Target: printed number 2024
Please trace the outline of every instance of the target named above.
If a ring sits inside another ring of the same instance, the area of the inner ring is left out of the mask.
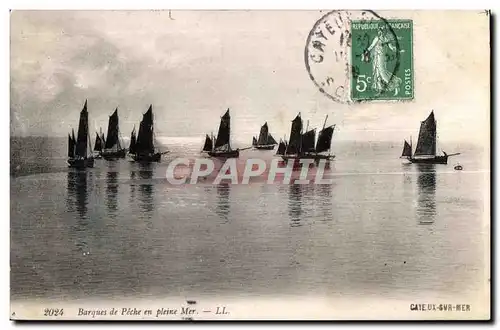
[[[63,316],[64,314],[63,309],[54,308],[56,309],[49,308],[45,308],[47,309],[44,309],[44,316]]]

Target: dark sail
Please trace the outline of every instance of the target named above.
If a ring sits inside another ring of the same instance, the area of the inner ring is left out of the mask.
[[[271,134],[268,135],[267,144],[269,145],[273,145],[278,144],[276,140],[273,138]]]
[[[99,133],[99,137],[100,137],[103,148],[104,148],[105,144],[105,136],[103,132],[102,133],[102,129],[100,126]]]
[[[153,121],[152,104],[148,110],[143,116],[143,118],[140,124],[139,130],[136,143],[136,153],[150,154],[154,154],[153,131]],[[108,138],[109,141],[109,135]]]
[[[301,141],[302,137],[301,133],[302,129],[302,120],[299,113],[296,117],[292,122],[289,143],[286,150],[286,154],[298,154],[302,152],[301,148],[302,144]]]
[[[131,133],[131,136],[129,149],[129,153],[134,154],[135,154],[136,150],[136,136],[135,127],[134,127]]]
[[[101,138],[97,132],[96,134],[95,144],[94,147],[94,151],[102,151],[103,147],[102,149],[103,144]]]
[[[316,133],[315,129],[313,129],[303,134],[302,139],[302,152],[314,152],[315,150],[314,145],[315,141]]]
[[[75,155],[79,157],[87,157],[88,139],[88,117],[87,104],[87,100],[86,100],[83,108],[80,114],[79,126],[77,135]]]
[[[107,135],[107,139],[105,142],[105,149],[112,149],[116,144],[118,148],[120,147],[119,142],[119,121],[117,109],[116,109],[110,117],[109,116]]]
[[[203,151],[212,151],[213,147],[212,139],[208,136],[208,133],[206,136],[205,143],[203,149]]]
[[[284,155],[285,153],[286,147],[286,143],[281,140],[280,141],[276,154],[279,155]]]
[[[412,151],[412,149],[409,143],[405,140],[404,142],[404,146],[403,151],[401,157],[411,157]]]
[[[215,143],[215,147],[216,149],[221,147],[227,145],[227,150],[231,150],[230,145],[230,119],[229,108],[221,119],[219,128],[217,136]]]
[[[331,142],[334,129],[334,125],[329,127],[322,129],[318,135],[318,140],[316,146],[316,152],[319,152],[318,153],[330,150],[331,146]]]
[[[253,146],[257,145],[257,140],[254,136],[252,139],[252,144]]]
[[[261,127],[257,143],[259,145],[265,145],[267,144],[268,134],[269,134],[267,122]]]
[[[426,120],[421,123],[418,140],[415,152],[415,156],[436,156],[436,123],[433,110]]]
[[[68,136],[68,158],[74,158],[75,145],[74,136],[74,132],[73,134],[73,138],[69,133]]]

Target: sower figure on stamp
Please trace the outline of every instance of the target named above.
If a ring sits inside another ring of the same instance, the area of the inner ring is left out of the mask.
[[[399,85],[403,81],[388,70],[387,66],[389,51],[397,52],[397,48],[394,44],[394,37],[387,29],[384,25],[379,28],[377,34],[368,48],[364,51],[362,60],[366,62],[370,62],[370,55],[372,55],[372,63],[373,73],[372,71],[373,80],[372,89],[376,91],[380,94],[386,91],[390,92],[394,90],[394,96],[398,95],[399,91]]]

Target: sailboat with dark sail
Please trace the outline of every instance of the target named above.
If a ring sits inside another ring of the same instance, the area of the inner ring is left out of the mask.
[[[98,159],[102,157],[101,154],[101,153],[103,149],[104,142],[102,137],[96,131],[96,136],[94,146],[94,158]]]
[[[213,149],[213,136],[208,136],[210,135],[206,134],[205,141],[203,148],[201,152],[211,152]]]
[[[303,124],[300,112],[299,113],[292,122],[289,142],[282,156],[283,160],[294,159],[299,159],[303,156],[302,145],[303,147],[302,140],[303,137],[302,132],[302,128]]]
[[[68,137],[68,157],[67,162],[69,167],[78,168],[94,167],[94,158],[92,154],[92,150],[89,132],[88,121],[87,100],[86,100],[83,108],[80,113],[79,125],[76,140],[74,135],[74,131],[72,131],[72,135]]]
[[[139,130],[135,144],[133,147],[133,154],[131,151],[131,155],[134,161],[141,162],[160,162],[162,153],[158,152],[155,147],[154,134],[154,122],[153,118],[152,105],[151,105],[145,114],[143,114],[143,118],[140,123]]]
[[[443,155],[437,155],[437,123],[434,116],[434,112],[432,110],[430,114],[425,120],[421,122],[417,144],[415,151],[412,156],[412,145],[405,140],[402,154],[400,158],[406,158],[412,163],[435,164],[447,164],[448,157],[461,154],[460,153],[448,154],[443,151]]]
[[[303,126],[300,112],[292,122],[289,144],[285,145],[285,150],[281,157],[285,160],[292,159],[313,159],[317,161],[323,159],[330,160],[336,157],[330,154],[323,154],[330,151],[333,134],[335,125],[325,127],[328,116],[326,118],[322,129],[318,135],[318,139],[316,142],[316,129],[306,130],[305,134],[301,132]]]
[[[118,110],[118,108],[113,113],[109,118],[108,123],[107,138],[104,144],[103,149],[101,153],[102,157],[107,160],[111,160],[120,158],[124,158],[126,155],[126,148],[123,147],[120,138]]]
[[[265,122],[265,124],[261,127],[258,139],[254,137],[253,138],[252,144],[256,149],[263,150],[273,150],[275,146],[275,145],[279,144],[276,141],[269,132],[269,130],[267,122]]]
[[[280,141],[277,150],[276,155],[284,155],[285,153],[286,147],[287,149],[287,144],[286,140],[280,139]]]
[[[213,145],[212,150],[206,150],[208,154],[213,157],[226,158],[238,158],[240,149],[232,149],[230,139],[230,132],[231,134],[230,125],[230,114],[228,109],[225,114],[221,118],[217,136]]]
[[[325,128],[328,117],[327,114],[322,130],[318,133],[318,138],[316,142],[316,146],[310,149],[305,149],[305,158],[312,158],[316,160],[325,159],[330,160],[336,157],[330,154],[331,147],[331,143],[335,126],[336,125],[331,125]],[[313,146],[314,144],[314,136],[311,139]],[[307,140],[308,145],[311,143]],[[328,152],[328,155],[323,153]]]
[[[136,138],[136,133],[135,124],[131,133],[130,143],[128,151],[128,153],[132,155],[135,154],[136,146],[136,142],[137,136]]]

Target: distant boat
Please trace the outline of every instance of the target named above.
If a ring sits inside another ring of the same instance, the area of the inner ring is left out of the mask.
[[[211,150],[206,150],[208,154],[213,157],[226,158],[238,158],[240,149],[232,149],[230,139],[230,114],[228,109],[225,114],[221,118],[217,136]]]
[[[459,164],[456,164],[454,167],[455,170],[463,170],[463,166]]]
[[[97,159],[102,157],[101,154],[101,153],[103,149],[104,142],[101,136],[96,131],[96,136],[94,146],[94,158],[96,158]]]
[[[120,139],[119,129],[119,125],[118,108],[113,113],[109,118],[108,123],[107,138],[104,144],[103,150],[101,152],[102,157],[107,160],[111,160],[119,158],[124,158],[126,155],[126,148],[122,147]]]
[[[316,146],[311,149],[308,144],[308,149],[305,150],[306,156],[312,157],[313,159],[317,160],[321,159],[325,159],[329,160],[335,158],[335,155],[330,154],[331,147],[331,143],[335,126],[333,125],[326,127],[326,122],[328,118],[327,114],[322,130],[318,133],[318,138],[316,142]],[[314,135],[311,139],[314,146]],[[308,141],[307,144],[312,143]],[[322,154],[326,152],[329,154]]]
[[[417,144],[415,151],[412,156],[412,148],[411,139],[409,144],[405,139],[402,154],[400,158],[404,158],[408,160],[412,163],[435,164],[447,164],[448,157],[461,154],[460,153],[448,154],[443,151],[443,155],[437,155],[437,124],[432,110],[430,114],[425,120],[421,122]]]
[[[302,131],[303,126],[300,113],[299,113],[292,122],[290,135],[290,139],[282,157],[284,160],[293,159],[312,159],[317,160],[324,159],[329,160],[334,158],[335,156],[330,154],[326,155],[322,153],[330,150],[333,132],[335,125],[330,126],[322,129],[318,136],[318,140],[315,147],[316,129],[307,130],[304,134]],[[325,120],[325,126],[328,115]]]
[[[136,146],[136,133],[135,124],[131,133],[130,143],[128,152],[132,155],[135,154]]]
[[[152,106],[151,104],[149,108],[145,114],[143,114],[143,118],[140,123],[139,130],[135,143],[133,147],[133,153],[131,152],[132,157],[134,161],[141,162],[160,162],[162,153],[158,152],[155,148],[154,141],[154,122],[153,117]]]
[[[284,155],[285,153],[286,147],[287,149],[287,144],[286,140],[284,140],[280,139],[277,150],[276,155]]]
[[[276,141],[269,132],[269,130],[267,122],[261,127],[258,139],[254,137],[253,138],[252,144],[256,149],[265,150],[273,150],[275,146],[275,145],[279,144]]]
[[[203,147],[202,152],[211,152],[213,149],[213,135],[212,137],[207,134],[206,135],[205,142]]]
[[[79,125],[78,129],[77,138],[75,139],[74,131],[72,129],[72,136],[68,135],[68,157],[67,162],[70,167],[75,168],[79,168],[94,167],[94,158],[92,154],[92,150],[89,132],[88,121],[87,100],[86,100],[83,108],[80,113]]]
[[[290,136],[288,143],[284,152],[282,156],[283,160],[293,159],[297,159],[303,157],[302,146],[302,128],[303,124],[300,112],[292,121]]]

